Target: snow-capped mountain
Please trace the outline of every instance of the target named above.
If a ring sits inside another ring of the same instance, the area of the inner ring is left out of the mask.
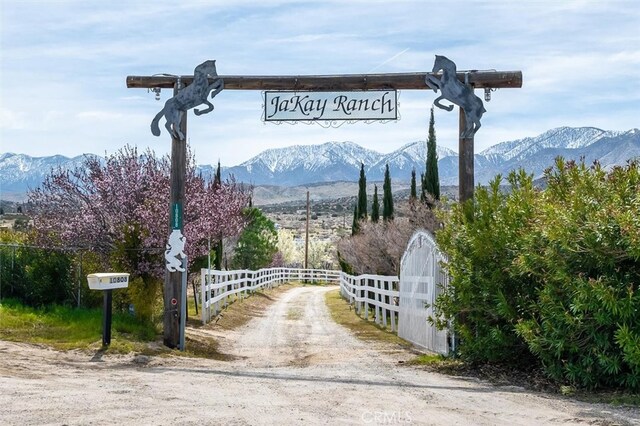
[[[261,185],[265,184],[290,186],[343,180],[356,181],[359,176],[360,162],[364,163],[368,182],[383,180],[385,166],[389,164],[390,174],[394,180],[409,181],[412,168],[419,174],[424,171],[427,151],[425,140],[410,143],[388,154],[376,153],[349,142],[341,143],[329,143],[313,146],[300,146],[268,150],[240,165],[227,169],[223,169],[224,173],[231,173],[240,181]],[[475,155],[475,167],[476,183],[485,184],[498,174],[505,176],[509,171],[522,167],[537,178],[541,176],[546,168],[552,165],[557,156],[578,160],[583,157],[588,163],[598,159],[603,166],[624,164],[627,160],[640,156],[640,131],[636,129],[626,131],[606,131],[590,127],[576,128],[562,127],[547,131],[538,136],[500,143]],[[443,147],[437,147],[440,180],[442,185],[456,185],[458,180],[458,157],[456,152]]]
[[[241,164],[227,169],[223,169],[226,174],[233,174],[237,180],[259,184],[295,185],[307,183],[324,182],[343,180],[353,180],[353,170],[360,170],[360,163],[371,164],[379,160],[382,154],[362,147],[352,142],[329,142],[319,145],[297,145],[285,148],[269,149]]]
[[[617,165],[624,165],[629,159],[640,158],[640,130],[636,129],[625,131],[606,131],[592,127],[574,128],[563,127],[550,130],[536,137],[500,143],[487,149],[475,156],[476,174],[476,183],[484,184],[491,180],[498,173],[504,176],[514,169],[523,168],[537,179],[543,175],[545,169],[553,165],[555,158],[560,156],[568,160],[578,160],[583,159],[587,165],[597,160],[603,166],[608,168]]]
[[[233,167],[223,168],[223,178],[233,173],[237,181],[260,185],[296,186],[322,182],[347,181],[358,181],[360,164],[364,164],[368,182],[381,181],[387,163],[393,180],[408,182],[414,167],[418,175],[424,171],[426,156],[426,141],[410,142],[394,152],[384,154],[365,148],[351,142],[329,142],[318,145],[300,145],[277,149],[269,149],[241,164]],[[597,160],[605,167],[625,164],[629,159],[640,158],[640,130],[636,129],[625,131],[606,131],[590,127],[578,128],[562,127],[550,130],[538,136],[500,143],[475,155],[475,180],[477,184],[485,184],[499,173],[504,176],[514,169],[523,168],[538,178],[547,167],[551,166],[557,156],[577,160],[583,158],[587,163]],[[27,190],[38,186],[52,167],[71,168],[81,163],[84,156],[69,158],[61,156],[43,157],[30,157],[26,155],[8,153],[0,155],[0,199],[23,199]],[[448,148],[438,147],[440,181],[442,185],[456,185],[458,177],[458,154]],[[216,165],[201,165],[198,170],[205,177],[211,177],[215,171]]]
[[[59,155],[44,157],[33,157],[23,154],[5,153],[0,155],[0,196],[4,196],[8,194],[15,194],[19,195],[24,193],[30,188],[36,188],[41,184],[47,174],[53,169],[59,167],[67,169],[80,165],[84,159],[84,155],[78,156],[71,158]]]
[[[531,156],[544,149],[579,149],[589,146],[603,138],[611,138],[626,133],[618,131],[605,131],[600,129],[589,127],[576,128],[564,127],[559,127],[548,131],[536,137],[529,137],[518,140],[499,143],[481,152],[480,155],[490,158],[494,156],[504,161],[515,159],[521,160]]]
[[[399,179],[405,180],[404,177],[409,176],[410,180],[411,171],[415,169],[418,176],[424,170],[427,154],[427,144],[424,140],[409,143],[391,153],[382,156],[378,161],[368,168],[367,174],[367,178],[373,180],[383,180],[386,166],[388,163],[391,176],[403,176]],[[436,146],[436,153],[439,159],[452,156],[457,158],[457,153],[450,149],[444,147]]]

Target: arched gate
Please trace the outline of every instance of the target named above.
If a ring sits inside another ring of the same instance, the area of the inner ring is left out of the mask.
[[[399,288],[399,308],[398,335],[403,338],[422,348],[447,356],[452,349],[449,344],[454,340],[449,335],[449,330],[439,330],[427,321],[428,317],[434,315],[433,305],[437,297],[448,284],[449,278],[441,263],[447,260],[439,250],[433,238],[426,231],[419,231],[414,234],[409,243],[401,261],[401,266]]]

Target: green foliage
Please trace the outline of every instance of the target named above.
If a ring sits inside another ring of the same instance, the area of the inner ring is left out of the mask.
[[[74,308],[56,305],[40,308],[27,307],[15,299],[4,299],[0,304],[0,339],[4,339],[14,341],[49,344],[61,349],[85,348],[101,339],[102,331],[102,309]],[[123,341],[150,341],[155,339],[157,331],[153,325],[148,323],[137,320],[129,315],[115,312],[112,321],[113,344]]]
[[[358,210],[358,204],[356,200],[356,203],[354,207],[354,211],[352,225],[352,235],[355,235],[359,233],[360,229],[359,217]]]
[[[121,311],[127,311],[129,304],[133,304],[136,316],[141,320],[151,322],[160,294],[159,290],[163,282],[150,273],[141,273],[132,275],[127,291],[116,292],[114,296],[114,306]],[[144,264],[152,264],[158,253],[144,249],[143,236],[139,224],[125,225],[122,232],[123,238],[116,242],[115,246],[110,255],[110,260],[113,270],[120,271],[141,271]]]
[[[436,149],[436,139],[434,123],[434,117],[433,106],[431,110],[429,125],[429,130],[427,144],[427,154],[426,167],[424,179],[424,190],[428,195],[429,193],[434,200],[440,200],[440,188],[438,166],[438,161]]]
[[[505,363],[541,363],[552,378],[572,386],[592,388],[609,387],[640,389],[640,175],[637,162],[605,172],[597,163],[592,167],[559,159],[554,167],[546,172],[547,189],[543,191],[533,189],[530,177],[521,172],[509,175],[510,193],[501,193],[498,179],[487,188],[477,188],[474,208],[455,206],[446,219],[446,226],[437,236],[440,246],[448,254],[451,285],[435,305],[445,320],[453,319],[460,340],[460,355],[471,361],[495,361]]]
[[[223,244],[223,240],[221,239],[216,243],[215,248],[215,255],[214,259],[215,265],[215,269],[220,270],[222,270],[222,261],[224,253]]]
[[[391,189],[391,180],[390,176],[389,167],[387,163],[385,170],[383,186],[383,220],[388,221],[393,220],[394,216],[394,210],[393,197]]]
[[[411,173],[410,194],[410,201],[415,201],[417,198],[416,176],[416,172],[414,168]]]
[[[360,176],[359,181],[359,189],[357,201],[357,212],[359,220],[366,219],[368,215],[367,212],[367,205],[366,182],[366,178],[364,170],[364,164],[361,164]]]
[[[539,223],[526,238],[526,247],[518,257],[514,268],[523,276],[530,276],[540,288],[535,316],[518,325],[517,330],[544,364],[552,377],[582,387],[621,386],[634,389],[640,388],[640,221],[640,174],[636,162],[624,168],[617,167],[608,173],[597,164],[590,169],[583,164],[567,163],[558,160],[556,167],[546,173],[549,187],[540,197],[537,215]]]
[[[338,261],[341,271],[342,271],[350,275],[356,275],[354,270],[352,266],[347,262],[341,254],[339,250],[338,249],[337,254]]]
[[[163,284],[161,280],[151,277],[144,279],[141,277],[135,277],[130,281],[126,292],[116,292],[116,296],[119,294],[127,294],[129,299],[134,306],[134,310],[136,317],[143,321],[152,323],[155,311],[160,295],[160,290]]]
[[[52,251],[20,245],[0,247],[0,295],[4,298],[15,298],[30,306],[40,306],[53,303],[62,304],[73,302],[72,288],[73,284],[72,263],[72,257],[70,253]],[[0,242],[27,242],[26,237],[14,232],[4,232],[0,238]]]
[[[530,226],[533,215],[533,208],[536,192],[533,187],[532,178],[522,171],[509,174],[508,181],[512,188],[510,195],[500,191],[501,176],[496,177],[489,187],[478,187],[475,196],[475,206],[473,218],[468,216],[465,206],[455,205],[446,220],[446,227],[437,234],[439,246],[449,257],[448,266],[451,278],[450,286],[436,304],[436,309],[443,313],[446,320],[454,319],[457,336],[461,339],[460,355],[466,360],[509,363],[514,362],[530,362],[531,358],[525,342],[516,334],[515,325],[523,318],[529,318],[528,308],[535,299],[535,288],[526,280],[513,280],[508,273],[510,267],[522,245],[522,237]]]
[[[274,223],[269,219],[257,208],[249,207],[244,210],[244,214],[247,221],[247,224],[240,236],[236,247],[232,265],[233,268],[242,269],[251,269],[256,270],[270,265],[277,250],[277,233]]]
[[[372,205],[371,220],[372,222],[376,223],[379,221],[380,215],[379,207],[378,194],[377,185],[374,185],[374,192]]]

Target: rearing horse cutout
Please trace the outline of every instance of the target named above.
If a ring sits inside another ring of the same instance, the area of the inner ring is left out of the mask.
[[[439,88],[442,94],[434,101],[434,105],[447,111],[451,111],[454,105],[443,105],[438,101],[445,99],[462,108],[465,115],[465,129],[462,135],[463,138],[471,138],[478,130],[481,126],[480,120],[484,112],[486,112],[481,99],[475,95],[471,87],[460,82],[457,77],[457,71],[455,63],[444,56],[436,55],[432,72],[436,73],[442,70],[442,77],[439,79],[432,75],[426,75],[425,82],[428,87],[432,89],[437,93]]]
[[[159,122],[163,115],[166,119],[165,127],[174,139],[184,140],[185,136],[180,129],[180,121],[187,110],[203,104],[207,105],[207,108],[202,110],[195,109],[194,112],[198,116],[212,111],[214,107],[208,99],[210,93],[212,99],[223,89],[224,84],[222,79],[218,77],[215,64],[215,60],[208,60],[195,67],[194,74],[194,78],[192,83],[180,91],[173,97],[167,100],[163,109],[156,115],[151,124],[152,135],[159,136],[160,134]],[[209,78],[215,78],[214,82],[209,85]]]

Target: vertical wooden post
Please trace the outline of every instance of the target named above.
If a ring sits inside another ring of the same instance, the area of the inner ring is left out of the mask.
[[[459,107],[459,200],[461,204],[468,200],[473,199],[474,187],[474,140],[473,136],[469,138],[464,138],[463,136],[466,125],[465,114],[463,109]]]
[[[305,248],[305,260],[304,265],[305,269],[308,269],[308,258],[309,236],[309,226],[310,214],[310,210],[309,191],[307,191],[306,218],[306,227]]]
[[[170,211],[169,216],[170,230],[178,228],[182,234],[184,229],[183,219],[184,215],[186,160],[186,139],[187,125],[186,112],[181,116],[180,129],[185,136],[185,141],[172,137],[171,162],[171,168]],[[183,302],[181,293],[182,283],[182,271],[171,272],[167,270],[165,274],[164,299],[164,316],[163,320],[164,336],[164,344],[172,349],[178,347],[180,342],[180,307]],[[175,97],[180,88],[178,82],[174,87],[173,93]]]

